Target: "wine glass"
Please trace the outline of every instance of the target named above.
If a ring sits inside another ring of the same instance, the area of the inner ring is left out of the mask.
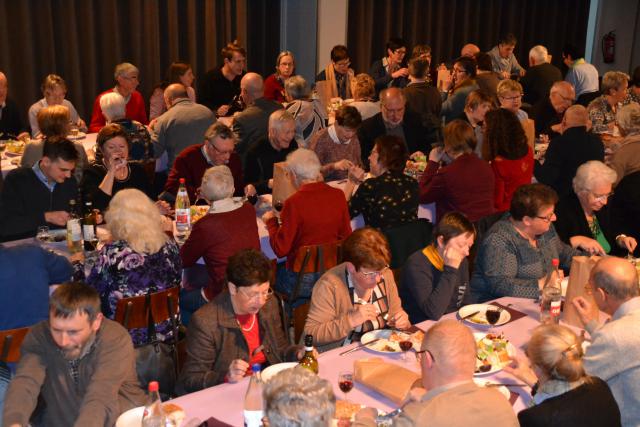
[[[338,384],[340,389],[343,393],[345,402],[349,400],[346,398],[347,393],[351,391],[354,385],[353,380],[353,373],[350,371],[343,371],[339,373]]]
[[[403,353],[402,354],[402,358],[404,362],[408,363],[409,361],[408,356],[407,358],[407,353],[412,347],[413,349],[413,343],[410,339],[410,337],[402,335],[402,341],[399,341],[399,346]]]
[[[281,211],[283,207],[283,203],[281,200],[277,199],[276,199],[273,204],[274,209],[278,212],[282,212]]]
[[[485,312],[485,316],[487,320],[487,321],[491,326],[492,329],[498,322],[501,316],[502,309],[498,307],[492,305],[488,305]]]
[[[39,226],[37,230],[36,238],[41,244],[46,243],[49,239],[50,234],[49,233],[49,227],[47,226]]]

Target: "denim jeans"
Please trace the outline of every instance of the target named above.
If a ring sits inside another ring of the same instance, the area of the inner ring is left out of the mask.
[[[190,319],[193,313],[208,302],[202,297],[201,289],[196,289],[188,291],[181,288],[180,293],[180,299],[179,303],[180,307],[181,323],[186,327],[189,325]]]

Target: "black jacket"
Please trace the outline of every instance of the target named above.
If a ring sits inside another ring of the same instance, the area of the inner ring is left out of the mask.
[[[423,126],[430,128],[439,126],[442,103],[442,99],[439,92],[435,87],[431,86],[425,82],[419,83],[409,83],[403,90],[406,100],[406,108],[419,115]]]
[[[551,86],[557,81],[562,80],[562,75],[560,70],[555,66],[549,63],[543,63],[529,68],[524,76],[520,80],[524,91],[523,102],[528,103],[533,106],[541,102],[549,96]]]
[[[22,132],[27,130],[27,129],[16,104],[11,99],[7,98],[5,102],[5,106],[2,110],[0,120],[0,134],[8,134],[14,136],[18,136]]]
[[[278,151],[273,148],[267,136],[255,142],[248,150],[246,157],[244,172],[244,179],[245,185],[251,184],[255,187],[258,194],[268,194],[272,191],[268,186],[268,181],[273,178],[274,164],[280,162],[285,162],[287,155],[298,148],[295,140],[292,140],[288,148]]]
[[[616,187],[614,196],[610,201],[610,212],[613,228],[613,232],[617,235],[622,233],[630,235],[640,242],[640,221],[637,220],[640,218],[640,171],[628,175],[621,180]],[[636,253],[640,252],[636,249]]]

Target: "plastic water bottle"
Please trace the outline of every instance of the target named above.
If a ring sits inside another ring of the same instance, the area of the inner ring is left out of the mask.
[[[258,427],[262,426],[263,411],[262,388],[262,383],[260,373],[261,368],[260,364],[256,364],[252,365],[252,374],[245,396],[244,405],[244,423],[245,427]]]
[[[149,395],[147,404],[144,409],[142,420],[142,427],[165,427],[167,424],[167,418],[162,406],[162,402],[159,393],[159,385],[157,381],[153,381],[148,384]]]
[[[175,230],[176,228],[175,238],[178,244],[183,244],[189,236],[191,228],[191,214],[189,197],[186,189],[184,177],[179,179],[179,187],[176,198],[175,205]]]
[[[553,269],[548,278],[542,290],[540,310],[540,321],[542,324],[553,323],[559,323],[561,311],[562,294],[561,289],[561,277],[559,269],[559,259],[553,259],[552,261]],[[553,273],[553,272],[555,272],[555,279]]]

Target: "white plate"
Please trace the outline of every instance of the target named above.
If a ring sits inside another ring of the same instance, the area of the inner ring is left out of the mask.
[[[498,366],[492,365],[491,369],[486,372],[475,372],[473,376],[482,376],[489,375],[493,374],[502,370],[503,368],[502,366]],[[508,342],[507,347],[507,352],[511,358],[515,357],[516,353],[516,349],[511,342]],[[476,347],[478,341],[483,338],[488,334],[484,333],[473,333],[474,339],[476,343]],[[476,358],[476,366],[481,365],[480,360]]]
[[[268,366],[268,367],[261,371],[261,377],[262,381],[267,382],[275,375],[281,371],[293,368],[299,364],[298,362],[284,362],[286,363],[281,363],[273,365]]]
[[[510,392],[508,388],[504,386],[500,386],[496,387],[491,387],[494,388],[498,391],[508,400],[510,399]],[[474,378],[474,382],[479,386],[481,387],[485,387],[489,384],[494,384],[498,383],[497,381],[478,379]]]
[[[78,140],[86,138],[86,133],[82,132],[78,132],[78,134],[74,136],[70,134],[71,135],[67,135],[67,139],[74,141],[74,140]]]
[[[403,353],[398,342],[389,341],[389,338],[393,331],[389,329],[382,329],[380,330],[374,330],[363,334],[360,341],[363,345],[378,338],[382,338],[378,341],[366,346],[366,348],[376,352],[385,354],[394,353]],[[413,339],[411,339],[414,350],[420,350],[420,345]],[[384,349],[388,346],[395,350],[391,351]]]
[[[492,304],[472,304],[459,308],[458,313],[459,317],[462,318],[475,312],[480,311],[477,315],[470,318],[465,319],[465,322],[467,322],[477,326],[484,326],[488,327],[492,326],[488,322],[484,323],[472,320],[477,317],[484,318],[486,321],[485,314],[487,307]],[[506,324],[511,318],[511,316],[507,309],[503,309],[500,315],[499,321],[497,322],[495,326],[500,326]]]
[[[116,421],[115,427],[141,427],[142,423],[142,418],[144,411],[144,406],[140,406],[129,410],[121,414]]]

